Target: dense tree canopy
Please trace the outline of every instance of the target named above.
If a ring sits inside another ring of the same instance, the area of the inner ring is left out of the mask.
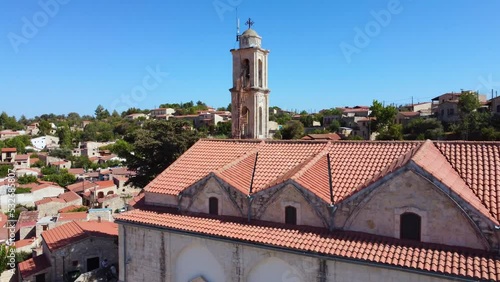
[[[124,140],[133,146],[133,152],[121,151],[119,155],[127,160],[126,165],[132,170],[136,171],[138,174],[129,181],[137,187],[144,187],[197,141],[202,136],[196,131],[191,129],[191,123],[182,121],[149,120],[145,122],[143,127],[127,135]]]

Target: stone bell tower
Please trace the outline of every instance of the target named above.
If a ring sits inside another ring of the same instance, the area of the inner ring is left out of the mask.
[[[250,18],[246,23],[249,28],[240,36],[238,36],[239,44],[239,49],[232,49],[231,52],[233,56],[233,86],[230,90],[232,107],[231,109],[232,117],[232,138],[241,139],[266,139],[269,135],[269,95],[270,91],[268,88],[268,58],[269,50],[266,50],[261,47],[261,37],[251,27],[253,23]]]

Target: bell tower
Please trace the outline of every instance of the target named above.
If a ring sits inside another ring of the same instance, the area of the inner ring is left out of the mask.
[[[237,37],[239,44],[239,49],[232,49],[231,51],[233,58],[233,86],[230,90],[231,94],[232,132],[232,138],[239,139],[264,139],[268,138],[269,133],[269,95],[270,91],[268,87],[268,58],[269,50],[261,48],[261,37],[251,27],[253,23],[250,18],[246,23],[249,27],[242,35]]]

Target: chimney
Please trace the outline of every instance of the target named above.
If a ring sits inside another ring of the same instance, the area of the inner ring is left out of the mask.
[[[98,216],[97,221],[99,223],[101,223],[101,216]]]

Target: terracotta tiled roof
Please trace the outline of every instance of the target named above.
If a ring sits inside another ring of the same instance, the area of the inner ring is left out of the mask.
[[[399,112],[399,114],[405,117],[411,117],[420,116],[420,112]]]
[[[79,195],[72,191],[69,191],[65,193],[59,195],[58,198],[62,199],[66,202],[69,202],[81,199],[81,197]]]
[[[258,223],[252,224],[224,219],[212,219],[199,217],[139,210],[138,209],[116,216],[117,222],[127,222],[145,224],[180,231],[184,231],[202,234],[207,236],[247,242],[263,246],[269,246],[302,252],[324,255],[334,258],[341,258],[356,261],[395,266],[410,270],[421,270],[441,274],[464,277],[474,279],[500,281],[500,260],[487,252],[463,248],[423,243],[419,243],[361,233],[337,231],[331,233],[324,229],[295,227],[297,229],[292,229],[288,226],[272,223]]]
[[[38,220],[39,212],[37,211],[22,211],[19,216],[18,221],[16,225],[16,233],[20,228],[24,227],[35,226]]]
[[[326,155],[330,156],[332,188],[334,203],[339,203],[363,188],[406,164],[411,160],[433,177],[449,188],[494,222],[500,221],[500,183],[500,142],[456,142],[406,141],[265,141],[258,143],[254,141],[214,140],[201,140],[196,144],[147,186],[144,191],[176,195],[191,185],[212,173],[219,177],[245,194],[249,194],[253,175],[252,194],[290,179],[295,181],[330,204],[330,195],[328,169]]]
[[[61,213],[59,216],[58,221],[80,221],[87,220],[87,212],[68,212],[66,213]]]
[[[84,181],[75,183],[67,186],[67,189],[74,192],[79,193],[77,192],[82,192],[85,190],[93,188],[97,186],[95,183],[85,180]]]
[[[44,183],[42,184],[36,184],[31,187],[32,191],[31,189],[32,192],[37,191],[48,188],[56,188],[65,189],[56,184]],[[23,187],[26,187],[24,184]]]
[[[51,266],[50,262],[45,255],[39,255],[39,256],[27,260],[23,262],[19,263],[18,267],[22,278],[27,278],[31,276],[39,273],[45,270]]]
[[[3,153],[13,152],[17,152],[17,148],[2,148],[1,151]]]
[[[83,207],[85,206],[79,205],[71,205],[69,206],[68,206],[58,210],[58,213],[66,213],[73,210]]]
[[[85,172],[83,168],[70,168],[69,170],[68,168],[68,173],[76,175],[84,174]]]
[[[111,180],[107,180],[105,181],[97,181],[95,182],[98,186],[97,190],[98,189],[104,189],[109,188],[115,186],[114,182]]]
[[[303,137],[302,140],[341,140],[341,136],[336,133],[327,133],[325,134],[309,134]]]
[[[101,237],[118,237],[118,228],[116,223],[105,221],[98,222],[94,221],[76,222],[74,221],[69,223],[62,225],[44,232],[41,235],[48,248],[52,251],[87,238],[92,236]]]
[[[500,142],[463,142],[457,141],[455,142],[436,142],[435,145],[451,164],[465,182],[479,199],[483,205],[488,208],[496,219],[500,220]]]
[[[187,151],[174,163],[163,172],[154,180],[145,187],[146,191],[155,193],[176,194],[197,181],[204,177],[209,173],[218,169],[250,151],[258,146],[262,142],[256,141],[218,141],[200,140]],[[195,159],[197,164],[192,164]]]
[[[16,155],[15,160],[16,161],[27,161],[30,157],[30,156],[26,154],[21,154],[23,155]]]
[[[16,248],[20,248],[30,245],[32,245],[35,239],[36,238],[28,238],[30,239],[26,239],[15,241],[14,243]]]
[[[119,197],[121,197],[117,194],[113,194],[109,195],[104,196],[106,197],[100,198],[98,200],[99,203],[103,203],[103,202]]]
[[[38,206],[50,203],[56,202],[61,203],[65,203],[65,200],[57,198],[58,197],[54,197],[52,198],[44,198],[41,200],[35,201],[35,206]]]

